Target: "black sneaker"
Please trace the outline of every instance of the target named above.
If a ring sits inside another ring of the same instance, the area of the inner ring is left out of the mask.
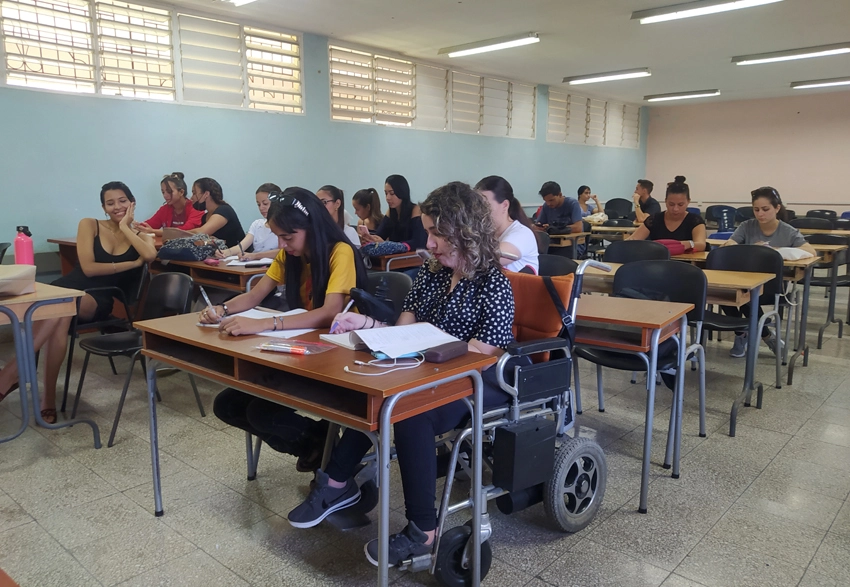
[[[433,546],[425,544],[429,537],[414,524],[411,520],[401,533],[390,536],[388,555],[389,566],[395,566],[404,561],[420,555],[430,554]],[[367,558],[371,564],[378,566],[378,556],[379,545],[377,539],[373,539],[365,545],[364,550]]]
[[[333,488],[328,485],[329,476],[319,468],[316,472],[315,485],[305,501],[291,511],[288,515],[288,519],[291,525],[297,528],[309,528],[317,525],[329,515],[334,512],[356,504],[360,499],[361,495],[359,487],[353,479],[349,479],[343,488]]]

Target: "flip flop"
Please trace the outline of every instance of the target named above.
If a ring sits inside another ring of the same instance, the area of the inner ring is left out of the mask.
[[[42,409],[40,413],[43,420],[48,424],[56,424],[57,420],[57,414],[56,409]]]

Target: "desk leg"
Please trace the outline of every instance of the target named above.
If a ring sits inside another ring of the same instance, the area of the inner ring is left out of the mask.
[[[797,351],[791,358],[788,367],[788,375],[787,384],[792,386],[793,380],[793,375],[795,363],[800,355],[804,355],[803,362],[803,366],[808,366],[809,349],[806,345],[807,320],[810,291],[810,284],[813,268],[810,264],[806,269],[804,280],[804,285],[799,337]]]
[[[156,407],[156,368],[154,360],[150,359],[147,362],[147,370],[146,375],[148,395],[151,454],[151,458],[155,507],[155,516],[160,517],[164,514],[162,502],[158,438]]]
[[[656,384],[658,347],[661,329],[655,329],[652,334],[649,369],[647,374],[648,382],[648,388],[646,404],[645,434],[639,507],[639,513],[647,514],[647,506],[652,437]]]
[[[758,331],[758,313],[760,294],[760,287],[755,287],[750,292],[750,312],[748,334],[748,341],[744,381],[742,391],[738,398],[733,402],[730,417],[730,427],[729,436],[734,438],[736,431],[736,423],[738,410],[741,404],[749,405],[751,393],[754,385],[755,369],[761,332]]]
[[[24,327],[19,321],[16,315],[10,309],[0,305],[0,311],[9,318],[13,331],[13,337],[19,376],[19,386],[21,397],[21,424],[17,432],[7,437],[0,438],[0,444],[13,440],[22,434],[27,428],[29,421],[29,397],[27,394],[27,385],[30,380],[30,372],[28,358],[32,350],[32,344],[27,344]]]
[[[829,295],[830,297],[828,305],[828,315],[825,323],[819,328],[818,337],[817,349],[822,349],[823,337],[826,328],[833,323],[838,323],[839,333],[839,339],[843,334],[843,319],[835,319],[835,309],[837,289],[838,273],[839,268],[838,264],[839,258],[839,254],[834,254],[832,266],[830,273],[831,277],[831,281]]]
[[[686,359],[687,342],[686,338],[687,326],[687,316],[683,316],[680,321],[679,340],[679,347],[677,373],[681,375],[677,378],[677,387],[675,397],[674,405],[676,416],[674,432],[674,446],[673,457],[672,478],[677,479],[680,477],[680,458],[683,420],[683,408],[684,386]]]

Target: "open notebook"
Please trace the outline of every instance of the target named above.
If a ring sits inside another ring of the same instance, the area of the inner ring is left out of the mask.
[[[383,353],[392,358],[397,358],[410,353],[420,352],[440,345],[459,340],[429,323],[424,322],[408,325],[374,329],[359,330],[341,334],[321,334],[320,339],[353,350],[370,350]]]

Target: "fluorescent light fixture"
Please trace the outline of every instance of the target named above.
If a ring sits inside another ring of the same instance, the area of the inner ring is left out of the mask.
[[[792,60],[826,56],[850,53],[850,42],[843,43],[768,53],[733,57],[731,62],[738,65],[747,65],[779,62]]]
[[[234,6],[239,7],[253,2],[257,0],[231,0]]]
[[[645,96],[644,99],[649,102],[654,102],[676,100],[690,99],[716,96],[720,95],[720,91],[715,89],[710,90],[704,90],[652,95]]]
[[[533,32],[482,41],[440,49],[437,55],[442,55],[446,54],[451,58],[460,57],[498,50],[505,49],[538,43],[540,39],[537,32]]]
[[[702,0],[691,2],[653,9],[632,12],[631,20],[640,20],[640,24],[648,24],[706,15],[747,8],[778,2],[783,0]]]
[[[623,70],[605,73],[568,77],[563,78],[563,83],[568,83],[571,85],[577,85],[601,82],[612,81],[651,76],[650,68],[639,68],[637,69]]]
[[[842,78],[838,78],[793,82],[790,87],[793,89],[807,89],[831,87],[839,86],[850,85],[850,77],[846,77]]]

